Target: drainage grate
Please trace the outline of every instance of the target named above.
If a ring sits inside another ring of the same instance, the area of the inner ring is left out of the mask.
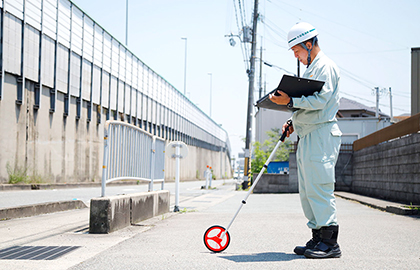
[[[76,249],[80,248],[80,246],[15,246],[0,250],[0,260],[53,260],[58,258]]]

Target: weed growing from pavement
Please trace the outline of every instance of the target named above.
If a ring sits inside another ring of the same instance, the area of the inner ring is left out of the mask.
[[[179,213],[185,213],[196,212],[196,210],[188,210],[185,208],[181,210],[180,209]]]
[[[9,184],[16,184],[20,183],[27,184],[37,184],[45,182],[42,176],[41,176],[35,172],[31,175],[28,175],[28,167],[24,166],[21,166],[17,165],[13,166],[8,162],[7,161],[6,168],[9,179]]]
[[[409,206],[403,206],[412,210],[415,210],[420,211],[420,206],[416,205],[413,205],[411,202]]]

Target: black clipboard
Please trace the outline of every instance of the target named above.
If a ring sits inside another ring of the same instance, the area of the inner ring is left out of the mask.
[[[316,80],[309,79],[287,75],[283,75],[283,76],[277,88],[272,91],[257,101],[255,105],[260,108],[264,108],[269,109],[283,111],[296,111],[296,108],[289,108],[285,105],[279,105],[272,102],[269,98],[269,94],[277,94],[276,90],[280,90],[286,93],[291,97],[295,97],[299,98],[303,96],[307,96],[312,95],[316,92],[320,92],[325,82]]]

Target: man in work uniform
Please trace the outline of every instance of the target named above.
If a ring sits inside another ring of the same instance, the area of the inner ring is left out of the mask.
[[[308,66],[302,77],[312,79],[326,82],[321,91],[307,97],[291,98],[284,92],[278,91],[279,96],[271,95],[270,100],[276,104],[285,105],[298,110],[293,113],[292,124],[287,135],[288,136],[295,131],[300,138],[296,155],[298,168],[299,190],[302,207],[308,221],[307,225],[312,231],[312,238],[303,246],[298,246],[293,250],[296,254],[311,258],[337,258],[341,256],[341,250],[337,243],[338,231],[336,212],[336,204],[334,194],[335,172],[335,166],[341,142],[341,132],[337,124],[336,116],[339,105],[339,85],[340,75],[337,66],[323,53],[318,45],[317,31],[311,24],[301,22],[292,27],[288,34],[288,45],[300,62]],[[282,126],[284,132],[287,123]]]

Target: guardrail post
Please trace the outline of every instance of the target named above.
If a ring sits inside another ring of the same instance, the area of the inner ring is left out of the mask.
[[[105,189],[107,177],[108,167],[108,157],[109,153],[108,134],[108,129],[109,125],[106,125],[105,129],[104,130],[104,152],[103,165],[102,174],[101,193],[101,197],[104,197],[105,195]]]
[[[156,154],[156,139],[157,138],[153,137],[152,147],[151,152],[152,150],[151,163],[151,177],[149,185],[149,192],[152,191],[153,191],[153,187],[154,173],[155,168]]]

